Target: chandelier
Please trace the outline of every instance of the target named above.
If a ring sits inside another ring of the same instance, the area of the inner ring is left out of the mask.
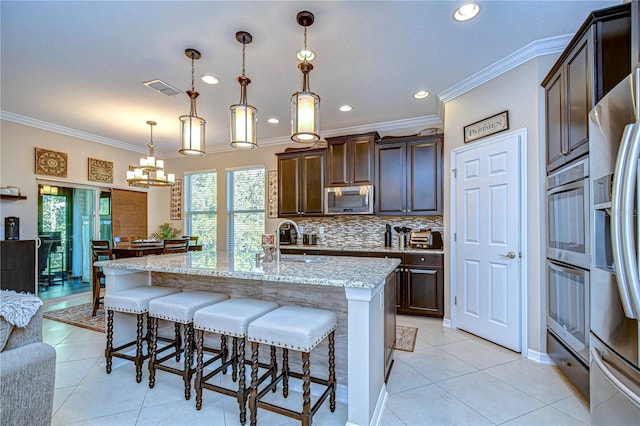
[[[150,126],[151,134],[151,138],[148,145],[149,151],[149,156],[140,159],[139,166],[132,171],[127,171],[127,181],[133,186],[139,187],[160,186],[171,186],[175,184],[175,174],[171,173],[165,175],[164,165],[164,161],[155,159],[153,137],[153,126],[158,124],[152,120],[145,122]]]
[[[185,55],[191,59],[191,89],[186,92],[190,99],[190,114],[179,116],[180,124],[180,130],[181,146],[180,153],[186,155],[202,156],[206,155],[205,148],[205,125],[206,121],[202,118],[197,116],[196,105],[196,100],[199,94],[194,87],[194,61],[201,58],[201,54],[198,50],[189,48],[185,50]]]
[[[320,97],[309,90],[309,74],[313,67],[309,61],[315,57],[314,53],[307,49],[307,28],[313,24],[314,20],[314,16],[311,12],[303,11],[297,14],[296,19],[299,25],[304,26],[304,49],[297,54],[297,57],[303,61],[297,65],[303,75],[303,85],[302,90],[293,94],[291,98],[292,125],[291,138],[294,142],[305,143],[312,143],[317,142],[320,138],[319,134],[320,128]]]
[[[240,31],[236,33],[236,40],[243,44],[242,55],[242,75],[236,79],[240,84],[241,88],[240,103],[230,106],[231,118],[231,139],[230,146],[235,148],[244,149],[253,149],[257,148],[257,109],[247,103],[246,86],[252,82],[249,78],[245,76],[245,53],[246,45],[252,43],[252,35],[244,31]]]

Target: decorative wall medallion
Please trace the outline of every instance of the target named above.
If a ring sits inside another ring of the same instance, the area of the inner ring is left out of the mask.
[[[68,167],[67,153],[63,153],[39,148],[35,148],[35,174],[46,175],[67,178],[67,165]]]
[[[105,183],[113,183],[113,162],[98,159],[88,158],[88,180],[91,181]]]
[[[278,189],[277,174],[277,170],[269,170],[268,173],[268,191],[267,195],[268,205],[268,218],[278,218]]]
[[[175,184],[171,187],[170,198],[170,220],[182,220],[182,179],[176,177]]]

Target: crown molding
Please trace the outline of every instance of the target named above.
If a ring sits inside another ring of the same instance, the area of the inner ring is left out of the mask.
[[[444,108],[444,104],[493,79],[533,59],[538,57],[562,52],[568,44],[573,36],[573,33],[559,36],[542,39],[534,41],[475,74],[463,80],[442,92],[437,95],[438,101],[438,115],[443,121]]]
[[[100,136],[55,124],[1,110],[0,111],[0,119],[56,133],[110,146],[143,154],[149,153],[147,148]]]

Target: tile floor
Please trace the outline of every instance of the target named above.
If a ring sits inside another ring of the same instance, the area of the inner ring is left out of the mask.
[[[389,426],[402,425],[573,425],[590,424],[588,404],[555,367],[532,362],[512,352],[461,331],[443,328],[440,320],[403,316],[398,316],[398,324],[419,327],[415,352],[396,351],[395,362],[388,384],[389,398],[380,424]],[[57,349],[57,362],[53,425],[238,425],[237,404],[232,398],[205,390],[202,411],[195,410],[195,398],[184,401],[181,377],[159,371],[155,388],[149,390],[145,368],[142,383],[136,384],[133,364],[126,362],[107,376],[104,369],[105,334],[87,330],[44,319],[44,340]],[[326,401],[313,423],[317,425],[343,425],[347,418],[347,405],[338,403],[336,413],[330,413]],[[293,425],[298,423],[288,418],[260,410],[258,420],[261,425]],[[86,302],[82,296],[60,301],[50,301],[45,304],[45,310]],[[288,401],[297,404],[296,393],[291,393]],[[273,401],[281,399],[277,393]]]

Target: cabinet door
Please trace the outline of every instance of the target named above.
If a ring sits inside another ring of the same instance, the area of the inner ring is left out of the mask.
[[[568,57],[565,70],[567,95],[566,103],[567,125],[566,163],[588,152],[588,114],[594,105],[592,96],[593,78],[593,52],[592,29],[584,35]]]
[[[406,210],[406,143],[401,143],[387,144],[377,145],[375,149],[376,153],[376,188],[377,192],[375,201],[376,215],[404,215]]]
[[[350,170],[349,172],[350,184],[357,185],[373,185],[374,141],[374,136],[366,136],[352,139],[349,142],[349,159]]]
[[[396,273],[388,276],[386,282],[384,290],[384,345],[384,373],[385,383],[387,380],[393,360],[393,353],[396,341],[396,302],[395,298],[396,294]]]
[[[442,145],[441,140],[425,142],[412,142],[408,144],[407,161],[408,165],[407,176],[407,214],[414,215],[430,215],[441,214],[442,210]]]
[[[302,163],[301,176],[301,190],[300,194],[301,206],[300,210],[302,214],[307,215],[316,216],[324,214],[324,187],[325,153],[323,152],[300,154]]]
[[[278,157],[278,217],[289,217],[298,216],[299,212],[300,174],[300,157],[297,153],[293,155],[282,155]]]
[[[444,314],[444,304],[443,289],[442,268],[435,268],[425,269],[412,267],[407,269],[407,282],[405,286],[406,294],[405,293],[407,313],[443,318]]]
[[[348,169],[348,139],[341,139],[343,140],[332,141],[328,141],[327,150],[328,150],[327,173],[327,184],[335,186],[345,186],[349,184]]]
[[[546,139],[547,161],[547,172],[551,171],[559,167],[564,164],[564,112],[563,103],[564,99],[563,88],[563,75],[560,69],[545,88],[546,122]]]

